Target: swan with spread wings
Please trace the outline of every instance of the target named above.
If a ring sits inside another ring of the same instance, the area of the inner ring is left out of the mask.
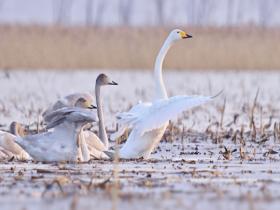
[[[113,135],[116,138],[123,134],[126,129],[131,129],[131,132],[127,140],[123,146],[119,151],[119,157],[123,159],[140,158],[148,159],[151,153],[160,141],[168,125],[169,120],[176,119],[177,116],[184,111],[203,104],[210,101],[214,97],[208,96],[191,96],[183,95],[171,97],[168,97],[166,89],[163,81],[162,72],[162,67],[163,61],[169,49],[176,41],[184,39],[192,38],[192,36],[181,30],[175,29],[168,36],[158,54],[155,62],[154,73],[154,79],[156,88],[154,101],[150,103],[140,103],[131,108],[128,112],[121,113],[116,116],[121,129]],[[113,153],[106,152],[112,157]]]
[[[20,155],[26,155],[26,153],[31,156],[33,160],[40,161],[50,162],[57,161],[78,161],[78,151],[79,147],[82,147],[83,153],[88,153],[87,149],[87,145],[80,143],[79,136],[84,125],[91,122],[97,122],[97,117],[95,112],[91,110],[77,107],[65,107],[47,114],[45,117],[48,121],[47,129],[53,129],[53,130],[46,132],[38,134],[25,136],[26,137],[17,136],[10,134],[6,132],[0,132],[0,146],[7,150]]]

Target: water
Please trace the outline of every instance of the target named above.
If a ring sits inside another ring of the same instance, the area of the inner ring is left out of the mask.
[[[277,92],[280,80],[280,72],[274,71],[209,72],[197,71],[164,71],[164,77],[169,95],[194,94],[213,95],[223,89],[223,94],[210,103],[199,108],[183,113],[173,124],[173,128],[168,130],[159,146],[147,161],[139,160],[121,161],[115,164],[110,161],[93,160],[88,163],[78,164],[70,164],[66,163],[50,164],[4,161],[0,163],[0,197],[1,209],[7,210],[16,209],[48,209],[52,208],[77,209],[132,209],[156,209],[219,209],[278,209],[280,194],[280,140],[273,135],[275,123],[279,123],[279,96]],[[93,93],[94,81],[100,71],[11,71],[8,76],[0,71],[1,90],[0,117],[3,130],[7,129],[10,122],[14,120],[26,123],[31,123],[38,120],[38,116],[47,106],[60,97],[73,92],[86,91]],[[120,84],[115,87],[105,87],[102,91],[104,99],[106,125],[109,130],[114,130],[116,126],[114,115],[120,111],[124,111],[140,100],[145,101],[151,100],[153,95],[153,83],[151,71],[130,71],[107,70],[103,72]],[[259,91],[254,116],[258,137],[253,141],[249,126],[251,109],[258,87]],[[226,103],[222,128],[216,126],[221,120],[221,108],[226,97]],[[271,125],[262,132],[260,128],[268,124],[271,116]],[[232,123],[234,114],[239,115],[236,122]],[[233,137],[236,130],[240,130],[235,141]],[[116,181],[118,181],[120,188],[115,192]],[[233,153],[226,155],[225,147]],[[116,180],[112,171],[118,171]],[[241,137],[240,132],[244,130]]]

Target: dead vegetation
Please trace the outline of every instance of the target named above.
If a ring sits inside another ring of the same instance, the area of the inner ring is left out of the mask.
[[[49,164],[34,162],[19,162],[13,158],[9,160],[2,160],[0,164],[0,195],[1,210],[21,209],[25,208],[31,210],[56,208],[62,203],[70,209],[131,209],[131,205],[135,209],[159,209],[169,207],[180,209],[222,209],[226,209],[230,205],[235,208],[246,209],[250,205],[257,203],[259,207],[278,210],[280,194],[279,188],[280,134],[279,107],[274,92],[264,92],[266,82],[269,82],[269,89],[275,89],[272,83],[277,72],[267,77],[263,75],[256,77],[250,75],[251,80],[244,74],[240,74],[239,82],[230,85],[231,73],[219,80],[219,73],[214,72],[215,87],[224,82],[231,87],[225,93],[226,99],[222,96],[210,104],[184,113],[176,121],[171,121],[161,143],[152,155],[150,160],[119,160],[117,156],[114,161],[92,160],[87,163],[74,164],[70,163],[57,163]],[[0,113],[4,119],[3,124],[3,129],[8,129],[7,123],[10,119],[14,120],[21,112],[23,119],[29,117],[30,125],[25,128],[32,132],[41,132],[42,126],[41,122],[38,118],[45,105],[39,104],[36,99],[34,103],[27,103],[34,98],[47,101],[47,96],[57,93],[51,92],[42,98],[31,91],[38,92],[35,84],[26,90],[16,78],[24,79],[29,82],[29,77],[20,72],[10,72],[10,77],[0,80],[6,89],[2,96],[0,107]],[[114,98],[104,98],[110,105],[109,114],[114,115],[118,103],[117,99],[121,100],[123,110],[130,107],[132,101],[135,97],[144,98],[148,96],[150,89],[146,87],[139,92],[139,88],[132,89],[130,99],[127,85],[123,90],[109,93]],[[60,73],[54,72],[54,76],[49,72],[41,73],[47,90],[53,87],[57,91],[61,85],[77,88],[72,80],[73,72],[67,73]],[[178,86],[174,93],[181,89],[180,83],[186,83],[186,78],[195,78],[194,71],[190,74],[180,74],[181,82],[177,77],[173,86]],[[200,85],[206,83],[201,76],[198,81],[194,81],[196,87],[200,87],[198,93],[205,91]],[[240,80],[249,85],[251,91],[244,96],[240,93],[245,91],[248,86],[242,86]],[[82,80],[94,77],[92,72],[83,72],[86,78],[78,77]],[[147,77],[141,71],[142,81],[148,83]],[[114,124],[108,130],[110,134],[118,127]],[[116,145],[122,144],[128,132],[123,137]],[[127,79],[123,73],[119,84]],[[130,82],[136,73],[133,73],[128,77]],[[47,81],[55,76],[56,80],[52,80],[49,86]],[[255,84],[265,83],[258,89]],[[33,72],[31,77],[36,79],[37,74]],[[240,96],[241,100],[236,100],[236,95]],[[23,198],[15,202],[15,197]],[[193,83],[187,83],[188,86],[193,87]],[[118,73],[112,73],[114,78]],[[24,95],[28,89],[29,95]],[[78,83],[78,87],[85,85]],[[121,96],[123,92],[127,98]]]
[[[0,68],[13,69],[39,69],[98,69],[102,68],[117,69],[149,69],[153,68],[153,64],[157,53],[170,29],[156,28],[93,28],[75,27],[65,28],[56,26],[52,27],[28,26],[16,26],[2,25],[0,28]],[[177,69],[280,69],[280,40],[280,29],[248,28],[201,28],[181,27],[189,33],[193,35],[193,39],[182,42],[174,47],[169,54],[165,62],[166,68]]]

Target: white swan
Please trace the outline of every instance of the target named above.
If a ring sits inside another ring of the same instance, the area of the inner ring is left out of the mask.
[[[97,121],[96,113],[86,109],[76,107],[72,108],[66,107],[57,110],[45,116],[49,123],[48,124],[47,129],[53,128],[53,131],[43,133],[24,137],[19,137],[19,136],[14,139],[34,160],[50,162],[55,161],[77,161],[78,153],[78,146],[85,146],[79,143],[79,134],[82,128],[86,123],[95,122]]]
[[[128,112],[118,114],[117,119],[121,127],[121,131],[116,135],[120,135],[126,128],[131,128],[132,130],[127,140],[123,146],[119,151],[119,157],[123,159],[139,158],[143,157],[145,159],[149,158],[151,153],[160,141],[168,125],[169,120],[174,119],[183,111],[210,101],[212,97],[198,96],[176,96],[168,98],[162,76],[162,67],[163,61],[169,49],[175,42],[175,41],[193,37],[183,31],[175,28],[168,36],[159,52],[155,63],[154,74],[156,90],[155,99],[152,103],[141,103],[135,106]],[[105,153],[112,157],[112,153],[107,152]]]

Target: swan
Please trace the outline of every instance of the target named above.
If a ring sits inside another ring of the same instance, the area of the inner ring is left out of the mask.
[[[10,133],[6,133],[3,137],[6,141],[2,141],[2,147],[4,147],[2,151],[7,153],[6,158],[7,159],[11,158],[11,156],[13,156],[17,159],[22,160],[26,160],[33,159],[28,155],[29,156],[25,155],[27,154],[14,140],[17,136],[21,137],[25,137],[33,134],[30,132],[28,132],[28,126],[25,125],[15,121],[10,124]],[[91,105],[89,100],[82,95],[81,94],[79,99],[75,95],[75,100],[70,102],[73,103],[73,107],[77,107],[84,108],[92,109],[96,108],[95,106]],[[55,103],[54,108],[50,109],[49,110],[48,112],[44,112],[42,116],[46,116],[58,109],[65,107],[67,107],[66,105],[62,105],[59,101]],[[79,151],[78,159],[81,161],[85,161],[81,151]],[[71,96],[74,95],[73,93]],[[3,158],[1,159],[4,159],[4,155]],[[67,98],[69,97],[64,97]]]
[[[91,106],[92,106],[94,99],[92,95],[88,93],[74,93],[69,95],[68,95],[57,101],[46,110],[42,115],[44,116],[58,109],[65,107],[76,107],[87,108]]]
[[[16,143],[15,140],[17,136],[14,135],[10,133],[4,131],[0,131],[0,145],[1,157],[0,159],[10,159],[14,157],[15,159],[20,160],[30,160],[32,159],[29,154]]]
[[[103,151],[108,150],[109,146],[109,142],[104,123],[103,108],[103,102],[100,93],[102,86],[111,85],[117,85],[117,83],[112,80],[105,74],[100,74],[96,80],[95,87],[96,101],[98,106],[97,109],[97,113],[99,120],[99,133],[100,139],[96,134],[89,130],[84,130],[85,125],[78,136],[79,143],[78,156],[79,161],[88,161],[92,157],[98,159],[110,159]],[[86,93],[76,93],[64,97],[63,99],[56,102],[43,113],[44,122],[45,122],[47,126],[53,121],[54,121],[57,116],[53,113],[58,110],[62,108],[69,107],[90,108],[91,109],[96,107],[92,105],[93,100],[92,96]],[[17,122],[13,122],[10,126],[10,132],[16,136],[26,137],[27,133],[25,126]],[[10,150],[7,144],[6,146],[7,150]]]
[[[79,136],[79,139],[82,146],[79,148],[83,149],[84,147],[83,151],[79,151],[81,158],[83,161],[87,161],[92,157],[98,159],[106,159],[110,158],[102,151],[104,151],[108,150],[109,146],[108,136],[107,135],[104,123],[103,108],[103,101],[101,97],[101,88],[102,86],[111,85],[117,85],[117,83],[112,80],[106,75],[102,73],[96,79],[95,87],[95,91],[97,107],[97,113],[99,121],[99,138],[96,134],[89,130],[82,129],[82,130]],[[88,108],[88,106],[93,106],[88,103],[90,101],[86,100],[85,101],[81,101],[81,103],[77,103],[77,101],[74,105],[75,107]],[[49,117],[47,118],[43,114],[44,120],[47,124],[48,124],[50,120],[53,120]],[[53,110],[56,108],[52,108],[48,110]],[[88,148],[84,148],[85,144]],[[80,100],[82,99],[84,98],[80,98]],[[58,102],[54,103],[57,104]]]
[[[81,133],[83,136],[90,152],[90,156],[95,158],[98,159],[106,159],[110,158],[102,151],[107,151],[109,148],[109,142],[104,123],[103,108],[103,101],[101,95],[101,87],[107,85],[118,85],[117,83],[110,79],[107,75],[103,74],[101,74],[96,78],[95,90],[97,109],[97,113],[99,121],[99,137],[94,134],[93,132],[86,130]]]
[[[14,121],[10,124],[9,129],[10,127],[10,133],[15,135],[24,137],[25,136],[28,134],[28,126],[25,125],[15,121]]]
[[[48,120],[47,129],[52,129],[54,130],[43,133],[28,136],[24,137],[17,136],[13,140],[29,154],[34,160],[39,161],[51,162],[56,161],[69,161],[76,162],[78,155],[78,146],[84,147],[85,145],[79,143],[79,139],[78,137],[80,133],[82,128],[85,124],[97,121],[96,113],[86,109],[77,107],[65,107],[52,112],[44,117]],[[4,138],[0,143],[0,147],[5,140]]]
[[[121,135],[126,129],[131,129],[131,132],[127,140],[119,151],[118,156],[122,159],[130,159],[141,158],[148,159],[151,153],[160,141],[168,125],[169,120],[174,119],[183,111],[210,101],[214,96],[187,96],[183,95],[171,97],[169,98],[163,81],[162,72],[162,67],[163,61],[170,47],[178,40],[192,38],[192,36],[181,30],[177,29],[171,31],[160,50],[156,58],[154,69],[155,93],[154,101],[149,103],[141,103],[134,106],[127,112],[117,114],[116,118],[121,128],[114,137]],[[112,158],[114,153],[111,151],[106,151],[105,153]]]

